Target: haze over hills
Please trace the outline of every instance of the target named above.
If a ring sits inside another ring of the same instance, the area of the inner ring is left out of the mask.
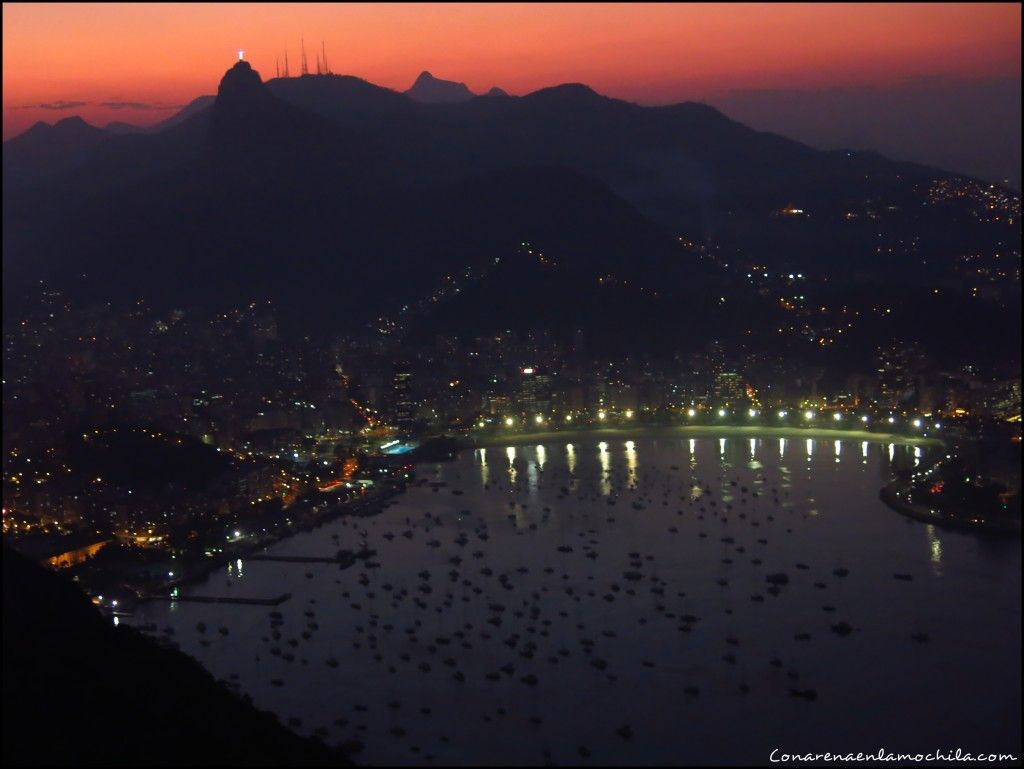
[[[611,290],[621,311],[621,339],[672,340],[681,328],[741,333],[758,312],[742,317],[703,298],[724,276],[679,250],[678,237],[761,262],[771,270],[826,269],[837,279],[925,285],[917,261],[893,259],[875,249],[878,227],[864,211],[888,209],[889,226],[947,241],[948,216],[923,229],[919,220],[923,190],[946,173],[861,152],[822,152],[774,134],[752,130],[699,103],[644,107],[599,95],[583,84],[564,84],[521,96],[472,96],[465,87],[425,75],[404,95],[350,76],[307,76],[263,81],[247,62],[238,62],[223,77],[216,98],[200,97],[153,131],[123,135],[74,120],[38,127],[5,143],[4,273],[14,287],[39,278],[61,284],[88,275],[78,289],[93,298],[143,296],[158,304],[237,302],[267,296],[307,321],[333,328],[397,311],[467,271],[478,274],[504,258],[532,276],[536,266],[522,256],[527,242],[559,264],[557,280],[504,278],[518,287],[515,306],[535,306],[561,298],[535,325],[597,325]],[[509,324],[516,311],[485,299],[499,288],[485,280],[472,284],[483,300],[463,294],[462,332]],[[439,308],[428,321],[450,326],[456,316]],[[779,216],[787,208],[810,211],[810,216]]]

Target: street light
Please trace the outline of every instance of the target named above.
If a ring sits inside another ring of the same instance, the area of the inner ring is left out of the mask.
[[[727,411],[724,409],[719,409],[717,413],[720,418],[724,418],[727,414]]]
[[[696,410],[692,408],[689,408],[687,412],[688,417],[694,417],[696,414]]]
[[[782,410],[778,412],[778,416],[781,420],[787,417],[788,413],[786,410]]]
[[[813,419],[815,415],[813,411],[809,410],[807,411],[806,411],[804,415],[805,419],[809,421]]]
[[[506,426],[510,427],[514,425],[514,419],[511,417],[506,417],[504,421]]]

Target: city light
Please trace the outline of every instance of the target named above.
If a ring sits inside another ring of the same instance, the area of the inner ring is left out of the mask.
[[[687,35],[702,38],[716,91],[744,87],[738,72],[797,23],[796,52],[783,63],[792,88],[945,67],[945,78],[1003,65],[1020,7],[945,14],[928,34],[916,17],[851,6],[819,17],[663,9],[599,14],[603,80],[561,89],[568,58],[590,60],[555,30],[581,26],[561,10],[538,6],[536,19],[407,25],[432,49],[460,54],[430,68],[474,86],[422,76],[401,96],[329,71],[325,44],[338,35],[360,40],[359,76],[395,83],[429,64],[368,68],[366,50],[401,48],[377,19],[346,31],[326,3],[323,17],[264,35],[259,74],[227,31],[220,54],[193,61],[192,33],[214,34],[192,13],[174,50],[146,64],[186,72],[216,102],[213,128],[171,129],[166,139],[108,135],[85,169],[43,122],[5,147],[15,179],[7,239],[19,247],[4,338],[4,541],[81,593],[89,610],[144,643],[187,650],[221,682],[186,699],[197,713],[246,691],[250,671],[285,695],[262,698],[277,714],[207,725],[220,736],[244,736],[275,719],[314,739],[309,755],[326,752],[318,737],[421,761],[486,760],[510,744],[535,758],[633,761],[714,753],[726,764],[766,750],[765,734],[794,736],[802,713],[823,715],[809,748],[842,742],[847,731],[884,750],[891,720],[908,717],[926,749],[975,741],[942,726],[982,720],[991,751],[1018,736],[1005,708],[1016,690],[1014,579],[988,580],[1020,539],[1020,479],[1012,465],[1021,444],[1019,177],[996,185],[856,151],[827,152],[761,133],[691,108],[646,106],[682,76],[658,50]],[[208,746],[149,739],[138,731],[167,717],[98,713],[91,741],[129,755],[174,747],[197,763]],[[8,133],[103,102],[47,102],[78,90],[26,90]],[[83,25],[44,9],[29,15],[113,59],[124,29],[100,36],[107,11]],[[16,752],[46,762],[68,742],[90,749],[71,721],[36,719],[44,740],[26,731]],[[975,146],[941,123],[916,161],[941,164],[936,142],[991,156],[987,176],[1017,171],[1004,146]],[[732,737],[710,752],[685,729],[651,729],[648,715],[701,709],[709,732]],[[877,699],[905,706],[879,715],[837,695],[864,685],[864,638],[881,670]],[[461,61],[483,33],[504,44],[503,68],[530,67],[529,83]],[[31,714],[66,691],[31,680],[15,699]],[[97,657],[73,610],[54,633],[90,659]],[[938,690],[937,659],[956,695],[914,703],[906,691]],[[268,91],[333,112],[333,121],[269,101]],[[514,695],[483,703],[487,733],[472,734],[483,688]],[[64,40],[34,36],[22,50],[65,51]],[[880,152],[907,155],[883,140],[901,126],[883,125],[872,139]],[[976,109],[978,128],[1006,126],[999,110]],[[325,37],[311,74],[303,36]],[[54,681],[76,680],[44,644]],[[875,125],[885,112],[867,104],[856,120]],[[137,672],[126,666],[100,671],[110,681]],[[118,232],[125,209],[147,213]],[[741,717],[744,697],[764,723]],[[499,84],[535,97],[503,97]],[[207,149],[200,133],[226,134]],[[657,150],[690,147],[683,160]],[[22,76],[36,89],[38,66]]]

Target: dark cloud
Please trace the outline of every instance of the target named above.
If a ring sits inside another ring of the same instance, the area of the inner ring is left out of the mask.
[[[34,109],[57,110],[63,110],[72,109],[88,105],[90,102],[80,101],[74,101],[56,100],[58,101],[21,106],[20,109]]]
[[[143,102],[125,101],[109,101],[105,102],[100,102],[99,106],[117,110],[134,110],[138,111],[167,110],[179,109],[181,105],[163,105]]]

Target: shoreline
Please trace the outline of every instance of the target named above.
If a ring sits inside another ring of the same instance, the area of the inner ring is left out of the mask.
[[[534,443],[538,441],[566,441],[576,438],[629,438],[724,438],[827,438],[864,441],[886,444],[929,446],[942,446],[945,442],[939,438],[906,436],[897,434],[815,427],[811,428],[792,427],[714,425],[679,425],[675,426],[628,426],[602,427],[590,426],[578,428],[510,433],[503,435],[490,435],[480,438],[468,436],[459,450]],[[404,492],[405,488],[392,487],[385,493],[371,500],[327,503],[329,508],[315,518],[292,529],[247,545],[229,554],[225,553],[191,564],[189,569],[171,583],[167,583],[137,599],[140,604],[165,597],[174,589],[194,585],[210,577],[213,572],[235,559],[248,557],[302,532],[311,531],[342,517],[374,515],[382,511],[386,502]],[[915,515],[916,519],[938,524],[934,517]],[[884,497],[883,501],[898,512],[902,512]],[[882,495],[894,484],[890,483],[881,491]],[[424,464],[432,461],[424,459],[416,464]]]
[[[371,499],[328,502],[328,508],[314,518],[280,534],[271,535],[229,553],[222,553],[191,564],[181,576],[150,591],[137,599],[139,604],[169,598],[172,590],[197,584],[208,578],[221,567],[237,559],[243,559],[271,547],[300,533],[312,531],[338,519],[349,516],[366,517],[378,514],[384,510],[387,502],[405,491],[406,485],[390,487],[382,494]],[[337,563],[343,565],[348,561],[339,557]]]
[[[711,425],[676,425],[678,426],[590,427],[523,432],[510,432],[506,434],[491,434],[479,437],[467,436],[470,448],[478,448],[508,445],[518,445],[539,441],[567,440],[580,437],[597,437],[624,438],[628,437],[707,438],[751,437],[756,438],[822,438],[890,444],[920,446],[943,446],[946,442],[940,437],[919,437],[896,434],[836,428]]]
[[[882,487],[878,497],[891,509],[901,515],[917,521],[949,529],[991,536],[1012,537],[1021,537],[1021,527],[1003,523],[987,521],[976,523],[943,514],[905,500],[901,496],[911,485],[904,480],[896,479]]]

